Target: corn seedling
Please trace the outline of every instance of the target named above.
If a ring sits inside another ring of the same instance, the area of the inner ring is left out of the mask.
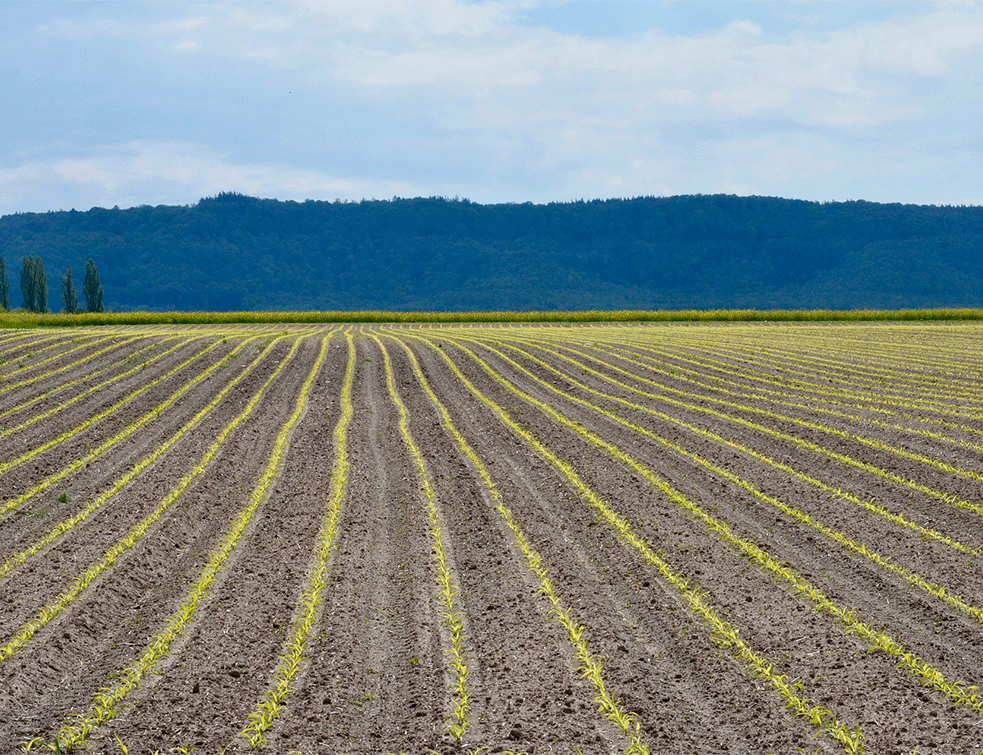
[[[323,337],[320,352],[301,389],[290,417],[279,430],[267,463],[249,498],[246,506],[237,514],[225,535],[210,555],[201,573],[180,602],[178,610],[172,614],[136,660],[117,674],[118,682],[95,696],[88,712],[66,722],[56,735],[66,746],[73,747],[85,742],[91,731],[116,715],[117,707],[132,691],[140,686],[142,680],[170,651],[171,644],[208,598],[215,579],[264,501],[268,490],[281,465],[291,431],[303,414],[311,387],[324,361],[328,337]]]
[[[284,643],[273,678],[263,697],[251,713],[241,734],[253,749],[264,741],[264,734],[279,716],[279,710],[302,663],[321,605],[330,555],[335,546],[339,516],[346,492],[349,466],[347,442],[348,427],[353,414],[351,394],[355,363],[355,350],[350,331],[346,335],[349,357],[341,393],[341,412],[333,434],[335,457],[326,509],[319,536],[316,557],[308,569],[307,586],[300,598],[290,632]]]
[[[451,700],[452,711],[447,729],[456,740],[460,740],[464,735],[470,722],[470,709],[467,685],[468,667],[465,661],[463,616],[458,608],[455,599],[457,587],[451,575],[445,552],[445,541],[442,524],[442,518],[423,458],[410,432],[408,412],[396,389],[390,358],[385,346],[377,336],[371,334],[382,353],[389,395],[399,414],[399,427],[404,442],[415,463],[427,516],[430,524],[430,536],[433,553],[432,559],[440,598],[443,606],[443,622],[450,636],[449,665],[453,680]]]

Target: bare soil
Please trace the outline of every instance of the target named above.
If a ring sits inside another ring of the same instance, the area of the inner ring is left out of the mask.
[[[597,690],[582,674],[575,651],[486,487],[420,384],[401,342],[413,350],[427,381],[487,470],[603,668],[605,687],[636,722],[651,754],[839,753],[845,746],[790,711],[771,685],[717,643],[677,589],[615,533],[566,478],[455,375],[444,355],[487,397],[554,453],[727,620],[812,705],[827,707],[851,732],[862,731],[864,752],[887,755],[983,753],[983,713],[945,698],[740,553],[627,465],[522,398],[527,393],[618,449],[840,605],[940,670],[948,681],[983,682],[982,624],[654,439],[631,430],[581,402],[601,407],[739,477],[976,607],[983,607],[979,557],[923,538],[772,466],[668,420],[625,407],[588,389],[627,399],[716,434],[976,548],[983,546],[981,516],[705,410],[749,420],[968,501],[983,503],[981,482],[831,433],[762,415],[756,408],[814,422],[983,474],[983,417],[928,424],[898,406],[890,428],[834,415],[844,404],[788,381],[788,399],[744,399],[687,380],[684,369],[701,371],[704,384],[726,375],[750,394],[785,378],[776,354],[788,354],[788,373],[836,356],[844,366],[817,376],[817,383],[865,390],[868,404],[881,407],[874,376],[909,369],[911,395],[924,396],[930,368],[914,357],[935,354],[939,403],[958,390],[968,415],[983,405],[983,385],[966,369],[979,333],[971,325],[903,332],[903,326],[784,326],[778,331],[727,326],[378,328],[433,490],[464,628],[471,720],[460,742],[449,733],[452,673],[420,480],[388,392],[383,353],[364,327],[356,327],[347,486],[322,604],[301,666],[260,751],[280,753],[621,753],[629,746],[624,731],[598,711]],[[95,513],[0,579],[0,649],[167,496],[302,338],[296,354],[250,415],[223,443],[215,459],[138,542],[9,657],[0,654],[0,753],[14,752],[35,737],[48,744],[135,660],[180,604],[236,515],[246,505],[319,352],[322,331],[297,327],[192,430]],[[267,495],[197,610],[162,659],[84,744],[93,752],[247,752],[240,733],[268,687],[291,629],[328,501],[348,349],[344,334],[336,332]],[[217,340],[212,352],[88,429],[0,475],[0,504],[55,473],[124,428],[260,329],[113,330],[120,347],[77,368],[55,371],[86,355],[85,349],[44,364],[34,384],[3,391],[31,374],[15,364],[73,348],[96,331],[23,334],[0,343],[0,413],[73,380],[81,381],[46,401],[0,418],[0,428],[12,427],[87,388],[86,374],[113,365],[98,381],[127,370],[131,353],[175,334],[193,339],[177,352],[0,442],[0,463],[57,438]],[[189,421],[260,354],[258,340],[131,437],[0,519],[0,556],[9,559],[81,509]],[[699,394],[684,408],[619,387],[530,344],[570,342],[590,357],[568,354],[601,373],[659,396],[660,388],[617,372],[615,366],[672,390]],[[646,357],[675,368],[671,375],[626,360],[628,340],[654,345]],[[964,445],[904,431],[925,426]],[[463,344],[488,363],[494,377],[461,348]],[[479,342],[484,340],[547,386]],[[747,339],[771,345],[757,356]],[[920,416],[946,419],[943,407]],[[674,347],[683,358],[656,357]],[[789,405],[809,399],[816,411]]]

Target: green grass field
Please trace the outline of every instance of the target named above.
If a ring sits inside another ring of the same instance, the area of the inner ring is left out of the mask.
[[[520,312],[388,312],[384,311],[236,312],[128,312],[69,315],[65,314],[38,314],[15,310],[0,313],[0,328],[71,327],[89,325],[166,325],[288,323],[474,323],[650,322],[683,322],[800,321],[813,322],[916,321],[963,321],[983,319],[983,309],[941,308],[937,309],[866,310],[651,310]]]

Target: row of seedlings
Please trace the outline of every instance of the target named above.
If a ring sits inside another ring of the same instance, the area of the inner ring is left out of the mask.
[[[346,336],[349,356],[340,396],[341,411],[333,432],[334,461],[324,515],[318,535],[314,558],[308,567],[304,588],[295,607],[291,627],[284,641],[275,669],[265,692],[249,716],[240,734],[254,750],[264,742],[264,735],[280,716],[283,703],[301,671],[308,651],[309,643],[322,610],[323,594],[327,586],[328,569],[332,551],[336,548],[341,509],[347,492],[349,468],[348,430],[353,414],[351,395],[355,363],[355,350],[351,332],[347,331]]]
[[[653,441],[683,457],[714,475],[729,482],[798,523],[808,527],[880,569],[900,577],[913,586],[941,602],[983,624],[983,610],[962,599],[943,584],[937,584],[908,569],[893,562],[876,551],[819,521],[793,506],[759,490],[754,483],[684,448],[678,444],[590,402],[567,393],[537,377],[497,350],[485,344],[487,348],[531,379],[568,401],[578,404],[605,417],[612,422]],[[691,425],[683,421],[611,394],[604,393],[578,381],[571,375],[554,370],[549,364],[523,351],[517,350],[541,366],[552,371],[581,390],[627,407],[635,411],[654,415],[665,421],[765,462],[827,492],[834,493],[832,488],[767,457],[713,433]],[[847,493],[836,491],[841,497],[877,513],[884,513],[890,522],[909,528],[916,536],[935,540],[965,554],[975,556],[979,551],[932,530],[920,527],[897,515],[893,515],[868,502],[861,501]]]
[[[87,742],[93,732],[115,716],[124,702],[140,687],[144,679],[170,656],[173,646],[187,630],[200,609],[208,605],[217,581],[226,563],[239,547],[265,501],[270,487],[282,466],[292,430],[304,415],[312,385],[325,361],[330,334],[320,338],[320,351],[299,392],[289,417],[279,430],[262,472],[254,485],[245,505],[236,513],[224,535],[208,555],[205,565],[178,603],[177,607],[134,660],[114,674],[115,682],[95,695],[86,711],[70,715],[58,729],[49,745],[65,751]],[[214,455],[210,447],[202,463],[188,474],[200,474]]]
[[[428,340],[458,379],[478,401],[490,409],[507,428],[526,443],[535,453],[553,466],[579,496],[629,549],[656,571],[660,578],[678,594],[684,603],[700,620],[714,644],[729,653],[744,665],[753,677],[762,679],[793,713],[806,719],[820,733],[839,743],[847,754],[861,753],[864,736],[858,726],[850,727],[839,720],[828,706],[818,704],[801,695],[803,684],[788,681],[787,676],[776,671],[778,664],[743,640],[738,626],[722,617],[720,610],[706,599],[706,595],[692,579],[673,566],[643,537],[626,517],[617,511],[587,483],[571,464],[563,459],[516,420],[510,412],[485,394],[464,374],[452,358],[432,341]],[[491,370],[498,381],[504,380]]]
[[[72,474],[133,435],[160,416],[168,409],[173,406],[194,387],[223,367],[224,362],[219,361],[196,373],[166,399],[82,456],[53,473],[23,492],[0,503],[0,518],[5,516],[31,498]],[[158,377],[138,388],[106,409],[88,418],[70,430],[0,465],[0,475],[71,439],[109,416],[202,358],[218,347],[221,342],[215,341]],[[248,337],[235,347],[225,359],[235,358],[253,339]]]

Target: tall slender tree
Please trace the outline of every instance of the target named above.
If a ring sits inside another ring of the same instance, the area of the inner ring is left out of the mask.
[[[67,271],[62,280],[62,298],[65,312],[69,314],[75,314],[80,311],[79,304],[78,292],[74,285],[72,278],[72,267],[68,266]]]
[[[83,292],[86,302],[86,312],[104,312],[103,299],[103,289],[100,283],[98,272],[95,264],[90,257],[86,265],[83,287]]]
[[[44,273],[44,264],[39,257],[25,257],[21,268],[20,285],[21,292],[24,296],[24,307],[32,312],[37,312],[41,313],[50,311],[48,307],[48,280]]]
[[[22,258],[22,265],[20,286],[23,299],[23,307],[30,311],[40,313],[48,312],[48,295],[45,272],[42,260],[39,256]]]
[[[31,312],[35,311],[35,302],[36,298],[34,285],[33,266],[33,258],[26,256],[22,258],[22,264],[20,278],[20,289],[22,296],[22,304],[23,308]]]
[[[4,257],[0,256],[0,308],[6,310],[10,310],[9,280],[6,269]]]
[[[45,313],[50,312],[48,301],[48,290],[46,280],[46,275],[43,263],[39,256],[35,256],[34,261],[35,311],[39,313]]]

